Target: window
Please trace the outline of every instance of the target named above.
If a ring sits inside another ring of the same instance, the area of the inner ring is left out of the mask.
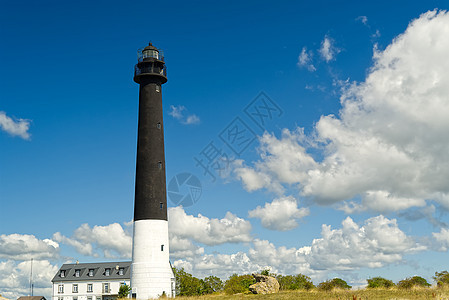
[[[62,284],[58,285],[58,293],[64,293],[64,286],[65,285]]]
[[[93,284],[87,284],[87,292],[93,292]]]
[[[157,124],[157,128],[160,129],[161,129],[161,123],[159,121]]]
[[[65,270],[61,270],[60,273],[60,277],[65,277]]]
[[[78,300],[78,297],[73,297],[73,300]]]
[[[80,271],[81,270],[77,269],[75,271],[75,277],[80,277]]]
[[[58,300],[63,300],[65,298],[61,297],[58,297]]]
[[[86,300],[92,300],[92,297],[90,296],[86,298],[88,299]]]
[[[74,293],[78,293],[78,284],[73,284],[72,292]]]
[[[124,274],[124,268],[119,268],[119,275],[123,276]]]
[[[105,271],[105,276],[110,276],[110,273],[111,269],[110,268],[106,268]]]
[[[103,293],[109,293],[110,291],[109,283],[103,283]]]
[[[161,251],[164,251],[164,245],[161,245]]]
[[[158,168],[161,169],[162,169],[162,163],[160,160],[158,163]]]
[[[89,269],[88,274],[89,277],[93,277],[94,273],[94,269]]]
[[[160,202],[160,210],[164,209],[163,208],[163,204],[164,203]]]
[[[156,85],[156,92],[160,92],[160,86],[158,85]]]

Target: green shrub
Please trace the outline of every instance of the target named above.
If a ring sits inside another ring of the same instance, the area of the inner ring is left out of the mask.
[[[255,279],[250,275],[240,275],[234,274],[229,277],[229,279],[225,282],[224,289],[225,293],[228,294],[246,293],[249,292],[249,286],[255,283]]]
[[[397,286],[400,288],[407,289],[409,289],[413,287],[429,287],[430,285],[425,279],[419,276],[412,276],[414,277],[407,278],[398,282]]]
[[[321,283],[316,287],[320,290],[327,291],[329,291],[335,288],[345,289],[349,289],[352,287],[348,285],[347,282],[339,278],[335,278],[331,280],[329,280]]]
[[[449,275],[448,271],[444,271],[440,272],[435,272],[435,276],[433,278],[436,282],[438,287],[441,287],[449,285]]]
[[[280,287],[281,290],[296,290],[300,289],[305,290],[309,290],[315,287],[313,283],[309,277],[302,274],[298,274],[296,275],[285,275],[287,276],[280,275],[276,276],[277,281],[278,280]]]
[[[260,273],[261,275],[270,276],[270,269],[263,269],[265,270],[261,270]]]
[[[395,286],[395,283],[394,285],[393,281],[380,277],[373,277],[375,278],[367,279],[368,284],[367,288],[390,288]]]

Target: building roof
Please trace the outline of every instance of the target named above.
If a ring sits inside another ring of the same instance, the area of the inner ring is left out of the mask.
[[[21,297],[20,297],[16,300],[45,300],[47,299],[43,296],[23,296]]]
[[[68,282],[79,281],[110,280],[130,280],[131,261],[126,262],[115,262],[93,263],[85,263],[67,264],[63,264],[53,278],[51,282]],[[120,270],[123,270],[123,275],[120,275]],[[107,274],[107,269],[109,269],[109,277]],[[91,277],[89,273],[93,273]],[[30,299],[33,300],[38,300],[36,299]]]

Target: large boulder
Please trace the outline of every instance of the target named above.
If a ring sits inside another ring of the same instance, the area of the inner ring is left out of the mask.
[[[258,274],[252,274],[256,281],[257,282],[249,287],[249,288],[252,293],[257,294],[264,294],[275,293],[279,292],[279,290],[280,286],[278,282],[274,277]]]

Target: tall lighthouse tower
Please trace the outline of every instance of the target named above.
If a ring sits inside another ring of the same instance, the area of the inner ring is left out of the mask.
[[[162,100],[162,84],[167,82],[165,63],[162,51],[156,48],[150,43],[148,47],[138,50],[138,62],[135,66],[134,81],[140,85],[139,98],[139,111],[135,195],[134,222],[131,278],[132,296],[138,299],[156,298],[164,294],[170,297],[174,297],[174,277],[169,260],[169,243],[167,209],[165,163]]]

